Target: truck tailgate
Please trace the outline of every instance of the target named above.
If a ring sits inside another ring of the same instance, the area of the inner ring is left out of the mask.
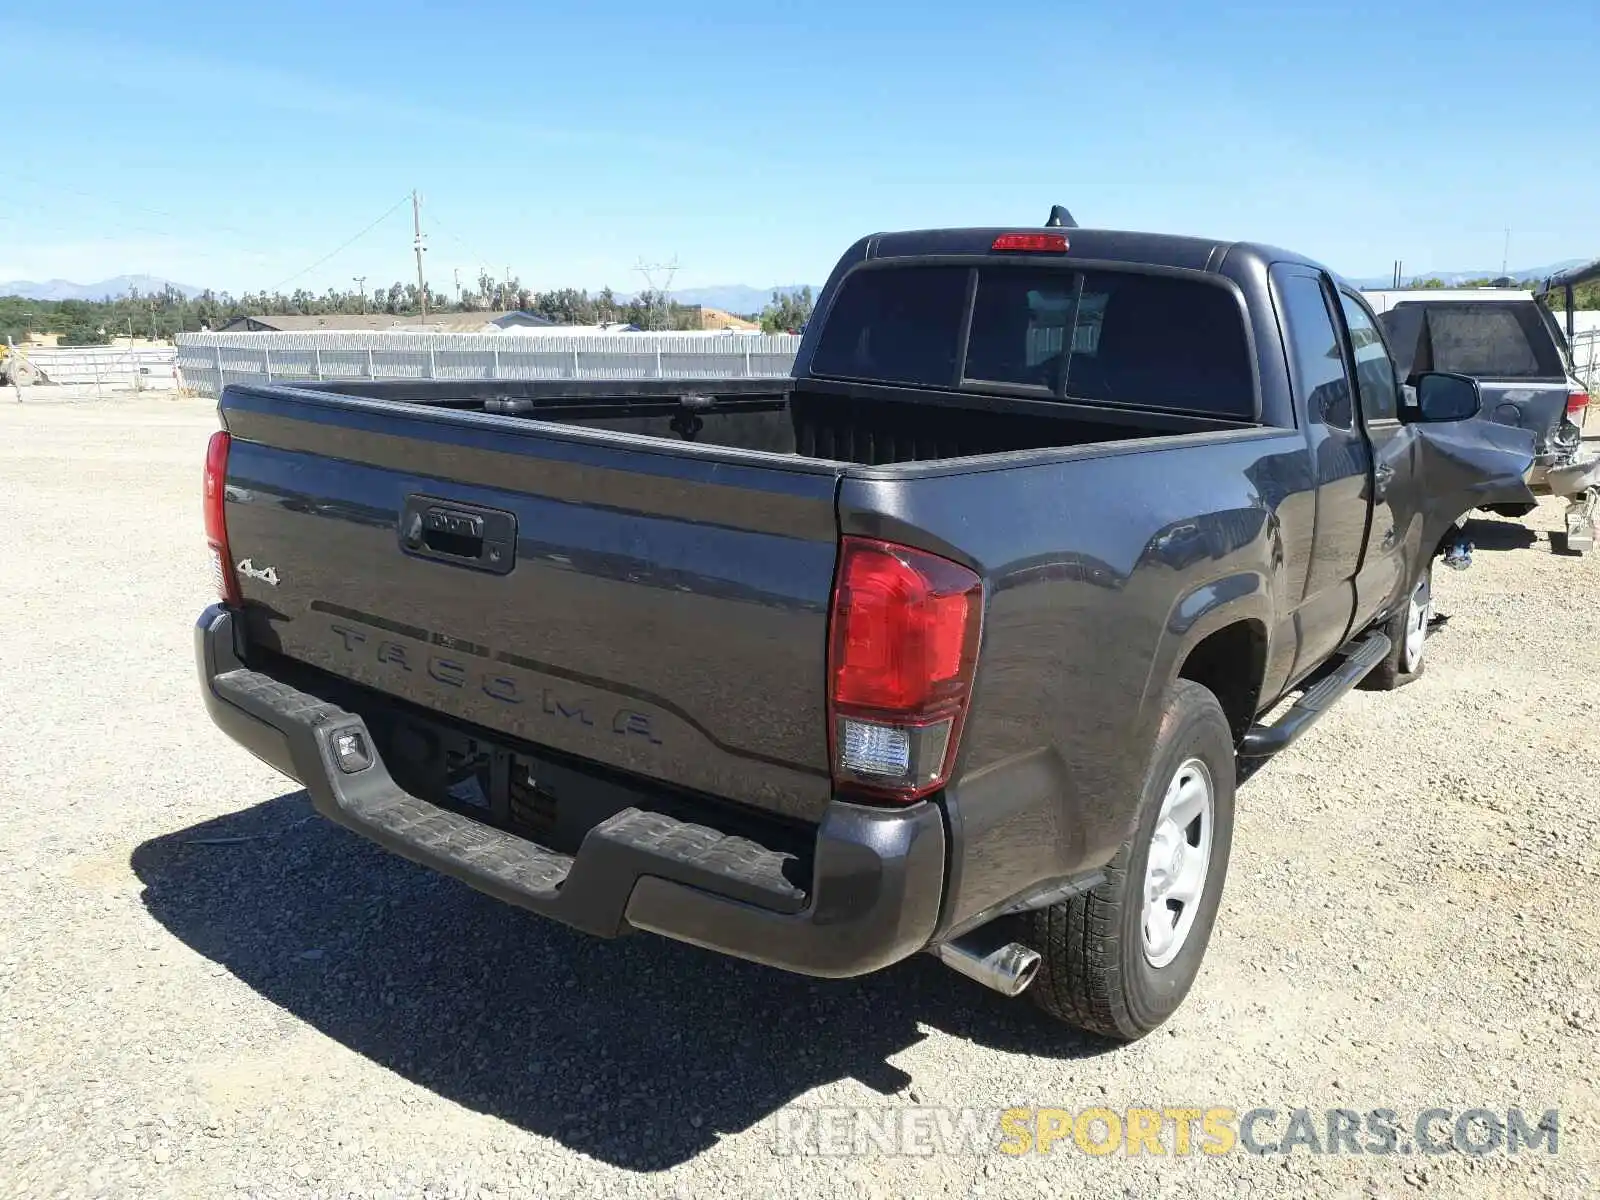
[[[225,496],[228,533],[251,643],[410,702],[549,748],[801,819],[818,820],[830,796],[825,719],[826,622],[837,548],[836,469],[828,464],[677,444],[636,441],[473,413],[272,388],[239,388],[223,397],[223,423],[233,438]]]

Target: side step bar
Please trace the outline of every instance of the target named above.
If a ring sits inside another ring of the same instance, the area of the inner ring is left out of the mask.
[[[1382,661],[1392,648],[1387,634],[1374,630],[1352,647],[1338,667],[1297,699],[1278,721],[1270,725],[1256,724],[1247,731],[1240,744],[1239,755],[1245,758],[1266,758],[1284,749],[1314,724]]]

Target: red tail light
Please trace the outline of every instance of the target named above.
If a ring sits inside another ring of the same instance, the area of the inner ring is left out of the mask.
[[[997,236],[992,244],[991,251],[1011,251],[1049,253],[1059,253],[1068,251],[1069,245],[1066,235],[1058,233],[1011,233]]]
[[[213,580],[219,597],[229,604],[238,605],[241,599],[228,545],[224,503],[224,493],[231,439],[228,433],[219,431],[212,434],[207,449],[204,478],[204,514],[205,534],[210,554]]]
[[[848,536],[843,539],[830,619],[829,724],[834,780],[843,789],[909,802],[943,786],[955,761],[977,656],[983,604],[980,579],[971,570],[944,558],[892,543]]]
[[[1568,395],[1566,410],[1568,417],[1575,418],[1580,418],[1586,413],[1586,409],[1590,401],[1589,393],[1582,391],[1573,391]]]

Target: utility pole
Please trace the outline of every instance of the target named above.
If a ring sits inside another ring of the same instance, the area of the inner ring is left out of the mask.
[[[503,298],[500,307],[502,311],[508,310],[510,301],[513,298],[510,286],[511,278],[510,269],[509,265],[506,265],[503,278],[504,283]]]
[[[367,276],[352,277],[352,281],[356,283],[361,294],[361,311],[362,315],[367,315],[367,301],[368,299],[365,287]]]
[[[453,268],[454,284],[456,296],[456,300],[458,311],[461,307],[461,302],[462,296],[459,275],[459,268]]]
[[[1503,252],[1501,277],[1505,277],[1508,269],[1509,253],[1509,244],[1511,233],[1509,226],[1505,230],[1505,234]]]
[[[414,246],[416,259],[421,316],[420,323],[427,324],[427,290],[424,276],[423,261],[424,246],[420,223],[420,201],[417,191],[413,190],[412,196],[414,221]]]

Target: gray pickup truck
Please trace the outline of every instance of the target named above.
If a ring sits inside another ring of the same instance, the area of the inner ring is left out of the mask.
[[[1201,966],[1229,861],[1237,764],[1271,757],[1361,680],[1393,687],[1423,670],[1432,562],[1467,511],[1527,499],[1528,435],[1481,430],[1477,384],[1446,373],[1399,380],[1377,319],[1356,291],[1305,257],[1253,244],[1059,227],[919,231],[865,237],[836,266],[787,381],[421,382],[228,387],[206,463],[206,525],[219,595],[195,633],[201,684],[212,719],[239,743],[304,785],[322,815],[396,852],[517,905],[605,938],[643,930],[812,976],[858,976],[924,951],[1004,994],[1030,990],[1049,1014],[1115,1039],[1139,1038],[1175,1011]]]

